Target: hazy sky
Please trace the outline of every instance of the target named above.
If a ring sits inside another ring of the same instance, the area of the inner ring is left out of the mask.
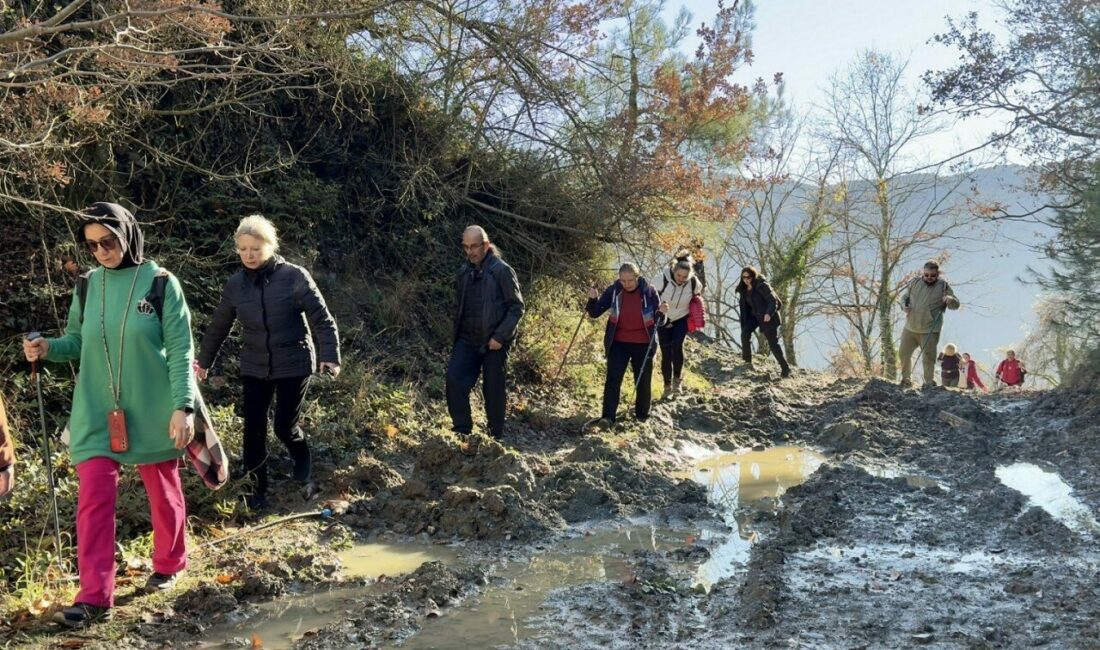
[[[755,63],[746,71],[743,83],[760,76],[768,80],[777,72],[782,72],[787,84],[787,97],[802,111],[824,102],[826,88],[832,75],[848,66],[861,51],[873,48],[909,59],[908,79],[915,86],[924,70],[948,68],[959,57],[955,51],[929,41],[935,33],[946,31],[946,16],[960,18],[970,11],[978,11],[983,27],[996,28],[1001,12],[987,0],[759,0],[755,14],[756,27],[752,36]],[[925,144],[933,155],[955,153],[980,142],[985,135],[1001,123],[990,118],[957,124],[947,133],[928,140]],[[664,14],[670,24],[681,8],[686,7],[693,15],[691,35],[684,44],[685,51],[693,51],[697,43],[693,30],[702,20],[712,24],[718,0],[669,0]]]

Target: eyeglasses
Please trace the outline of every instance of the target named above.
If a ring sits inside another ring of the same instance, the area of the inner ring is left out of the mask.
[[[106,253],[113,251],[119,243],[119,239],[115,236],[112,235],[97,241],[93,240],[86,240],[84,243],[89,253],[95,254],[98,248],[102,247],[103,251]]]

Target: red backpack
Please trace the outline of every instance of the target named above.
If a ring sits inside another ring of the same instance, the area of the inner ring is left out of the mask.
[[[689,303],[689,310],[687,326],[688,333],[704,329],[706,322],[706,311],[705,304],[700,295],[694,294]]]

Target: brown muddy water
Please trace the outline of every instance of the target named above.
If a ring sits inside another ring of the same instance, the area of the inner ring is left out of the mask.
[[[552,631],[538,629],[528,623],[554,591],[590,583],[628,582],[634,577],[629,555],[636,550],[664,552],[701,545],[711,552],[708,560],[676,562],[675,569],[704,590],[743,569],[759,536],[749,525],[750,511],[778,509],[784,491],[803,482],[825,462],[825,457],[809,449],[794,446],[722,454],[698,449],[693,464],[680,475],[707,487],[709,501],[719,509],[726,529],[719,525],[661,528],[646,520],[594,523],[573,528],[567,537],[518,558],[486,557],[489,552],[470,545],[454,547],[420,543],[359,544],[341,555],[347,576],[374,579],[412,572],[424,562],[436,560],[449,564],[480,562],[490,564],[491,584],[455,608],[444,608],[438,617],[427,618],[422,629],[396,647],[406,649],[454,650],[512,644],[527,639],[553,640]],[[375,584],[285,598],[259,606],[247,618],[208,632],[205,648],[249,647],[254,632],[268,650],[289,648],[308,631],[340,619],[355,601],[371,597]]]

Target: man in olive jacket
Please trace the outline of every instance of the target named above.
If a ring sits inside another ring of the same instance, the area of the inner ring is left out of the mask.
[[[900,343],[901,371],[901,384],[907,386],[912,384],[912,354],[920,347],[924,377],[924,386],[933,386],[934,369],[944,314],[947,309],[957,310],[961,305],[946,280],[940,278],[939,264],[934,261],[927,261],[924,266],[922,276],[914,280],[903,294],[902,304],[907,317]]]
[[[446,374],[446,397],[454,431],[461,434],[471,434],[473,426],[470,404],[470,394],[480,375],[483,382],[483,392],[490,437],[500,439],[503,434],[506,405],[505,370],[508,352],[516,336],[519,323],[524,313],[524,304],[516,274],[501,258],[481,226],[470,226],[463,232],[462,243],[467,259],[458,272],[456,284],[457,303],[454,318],[454,346]]]

